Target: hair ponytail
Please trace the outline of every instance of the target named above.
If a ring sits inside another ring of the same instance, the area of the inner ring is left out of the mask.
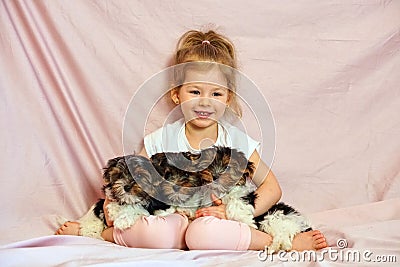
[[[233,68],[237,67],[234,45],[228,38],[211,30],[205,33],[200,31],[191,30],[182,35],[178,42],[176,49],[174,64],[179,64],[192,61],[211,61],[227,65]]]

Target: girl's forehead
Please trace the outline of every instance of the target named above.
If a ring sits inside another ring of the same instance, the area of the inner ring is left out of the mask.
[[[184,83],[183,86],[187,88],[191,88],[203,90],[221,90],[226,91],[230,90],[227,87],[220,84],[211,83],[207,82],[187,82],[189,83]]]
[[[195,84],[210,84],[215,86],[216,87],[223,87],[227,88],[228,83],[226,78],[224,74],[217,68],[211,68],[209,69],[204,70],[188,69],[185,73],[185,75],[184,84],[188,83]]]

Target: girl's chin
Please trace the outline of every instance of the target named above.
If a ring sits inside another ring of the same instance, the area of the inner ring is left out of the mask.
[[[195,117],[197,118],[193,118],[188,121],[187,122],[195,126],[203,128],[203,127],[207,127],[212,125],[218,122],[214,119],[210,118],[201,118]]]

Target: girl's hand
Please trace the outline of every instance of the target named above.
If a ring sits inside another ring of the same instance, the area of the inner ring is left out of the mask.
[[[113,226],[113,222],[110,218],[108,214],[107,206],[110,202],[108,198],[106,196],[103,206],[104,214],[107,226],[109,227]]]
[[[222,203],[222,200],[217,198],[214,194],[211,194],[211,198],[213,202],[213,206],[209,207],[202,208],[197,210],[196,213],[196,218],[202,217],[205,216],[213,216],[222,219],[227,219],[226,214],[226,205]]]

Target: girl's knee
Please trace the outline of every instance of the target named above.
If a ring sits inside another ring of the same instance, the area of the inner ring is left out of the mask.
[[[208,224],[206,224],[204,218],[206,217],[202,217],[193,221],[188,227],[186,232],[185,239],[187,247],[191,250],[198,249],[210,249],[210,243],[213,241],[211,240],[213,236],[211,232],[212,230],[212,225]]]
[[[119,244],[130,247],[153,248],[177,248],[181,249],[185,247],[184,235],[188,224],[187,218],[184,217],[177,214],[173,214],[165,217],[153,216],[143,217],[140,219],[130,228],[120,232],[114,232],[114,238]]]
[[[221,231],[222,220],[214,217],[208,216],[210,217],[201,217],[193,221],[189,226],[186,232],[185,238],[186,244],[189,249],[224,249],[225,245],[221,243],[221,239],[224,239],[227,234],[225,231]]]
[[[220,219],[211,216],[209,217],[200,217],[192,222],[187,229],[185,237],[186,243],[189,249],[211,249],[218,250],[216,249],[237,250],[247,250],[251,239],[251,234],[248,225],[234,221]]]

